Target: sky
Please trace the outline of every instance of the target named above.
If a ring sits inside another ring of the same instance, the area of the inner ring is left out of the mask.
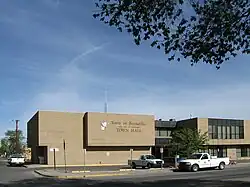
[[[167,57],[162,50],[151,48],[147,42],[137,47],[133,42],[132,37],[127,33],[121,33],[114,28],[105,25],[92,17],[93,12],[95,9],[93,0],[1,0],[0,13],[0,118],[0,137],[4,136],[4,131],[16,128],[13,120],[20,119],[20,129],[26,132],[27,121],[39,110],[82,112],[91,111],[104,112],[105,90],[107,90],[108,112],[120,113],[153,114],[156,119],[167,119],[174,118],[178,120],[193,117],[212,117],[227,118],[250,119],[250,63],[250,56],[239,55],[226,63],[218,70],[213,65],[199,64],[192,67],[187,59],[180,62],[168,62]]]

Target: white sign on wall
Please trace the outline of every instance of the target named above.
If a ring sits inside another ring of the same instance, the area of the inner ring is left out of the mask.
[[[101,123],[101,130],[105,130],[107,127],[107,123],[108,122],[104,121],[102,122]]]
[[[55,152],[58,152],[60,150],[57,148],[50,148],[50,152],[53,152],[55,149]]]

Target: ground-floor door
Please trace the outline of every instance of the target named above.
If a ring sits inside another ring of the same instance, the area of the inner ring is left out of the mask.
[[[47,148],[48,150],[47,146],[37,146],[36,153],[37,151],[37,157],[39,164],[48,164],[48,152]]]

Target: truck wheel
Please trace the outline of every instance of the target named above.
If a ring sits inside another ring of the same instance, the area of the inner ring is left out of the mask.
[[[148,167],[149,169],[153,167],[152,166],[149,162],[147,165],[147,169]]]
[[[136,169],[136,165],[133,161],[132,165],[132,169]]]
[[[193,172],[197,172],[199,170],[199,166],[196,164],[194,164],[191,168],[192,173]]]
[[[219,164],[219,169],[222,170],[226,169],[225,168],[225,164],[226,163],[222,162]]]

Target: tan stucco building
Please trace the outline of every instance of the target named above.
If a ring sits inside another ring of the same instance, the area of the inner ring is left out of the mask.
[[[39,111],[27,122],[27,132],[28,146],[31,148],[32,162],[37,164],[43,160],[43,164],[53,165],[54,161],[54,155],[53,148],[56,148],[56,165],[64,165],[64,139],[65,141],[65,149],[66,161],[68,165],[82,165],[84,162],[88,165],[104,165],[127,164],[127,160],[131,158],[131,148],[132,150],[132,157],[137,158],[142,154],[151,154],[151,149],[155,144],[155,121],[153,115],[136,115],[122,114],[100,113],[89,112],[83,113],[54,112],[48,111]]]
[[[241,160],[246,159],[250,159],[250,120],[227,119],[207,118],[194,118],[192,119],[183,120],[177,122],[177,127],[182,127],[195,128],[203,133],[207,132],[209,140],[208,145],[204,151],[208,152],[213,155],[220,156],[222,157],[227,156],[233,159]]]

